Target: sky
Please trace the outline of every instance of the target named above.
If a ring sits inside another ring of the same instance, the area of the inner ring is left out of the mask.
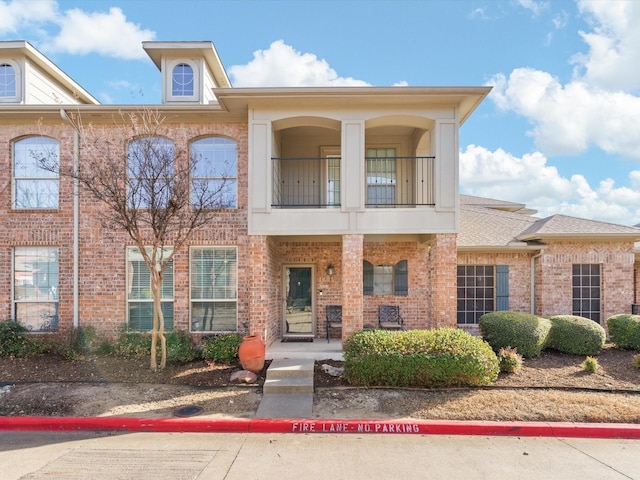
[[[143,41],[213,41],[234,87],[285,86],[493,86],[491,93],[460,129],[460,193],[527,204],[542,217],[561,214],[627,225],[640,224],[640,0],[625,0],[133,0],[0,0],[0,40],[27,40],[104,104],[160,103],[161,74],[141,47]]]

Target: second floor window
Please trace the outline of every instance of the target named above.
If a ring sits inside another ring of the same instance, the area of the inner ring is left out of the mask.
[[[191,155],[193,163],[192,182],[192,200],[195,205],[202,205],[208,208],[216,208],[231,209],[237,207],[237,146],[235,141],[221,137],[207,137],[191,142]]]
[[[35,136],[16,141],[13,146],[13,197],[15,209],[58,209],[59,187],[59,179],[57,173],[43,169],[40,163],[42,159],[57,163],[59,156],[59,144],[56,140],[39,136]]]
[[[3,63],[4,64],[0,64],[0,98],[7,98],[7,99],[16,97],[17,93],[16,86],[16,73],[14,68],[12,65]]]
[[[194,76],[193,69],[190,65],[183,63],[174,66],[172,78],[172,96],[185,97],[190,97],[194,95]]]
[[[396,204],[396,186],[397,182],[396,161],[396,153],[395,148],[368,148],[366,160],[366,176],[367,188],[366,207],[374,207],[392,205]]]
[[[128,148],[127,163],[128,187],[128,204],[131,208],[142,209],[165,208],[172,194],[173,186],[174,145],[172,141],[159,137],[144,137],[130,142]]]

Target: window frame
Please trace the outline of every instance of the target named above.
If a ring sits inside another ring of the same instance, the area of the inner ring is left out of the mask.
[[[189,328],[191,333],[238,332],[238,247],[234,245],[210,245],[208,246],[191,246],[189,258]],[[227,259],[226,252],[233,252],[231,259],[234,263],[228,270],[221,272],[224,277],[224,285],[215,286],[215,279],[218,275],[215,271],[216,253],[225,253],[223,260],[226,264]],[[234,310],[233,328],[214,328],[220,324],[216,320],[216,305]],[[208,277],[202,273],[205,266],[196,264],[198,252],[211,252],[212,269],[211,284],[201,282]],[[196,309],[203,309],[202,321],[194,319]],[[201,293],[197,289],[205,289],[206,293],[212,293],[207,297],[203,294],[198,296],[194,293]],[[211,317],[209,321],[210,328],[206,329],[207,317],[211,310]],[[216,295],[216,291],[224,294],[220,297]]]
[[[154,136],[145,136],[132,139],[127,143],[127,163],[126,167],[127,181],[127,204],[129,208],[144,209],[153,208],[149,205],[143,204],[144,199],[131,190],[131,186],[138,182],[143,185],[147,177],[134,175],[131,173],[139,173],[148,162],[158,162],[157,158],[153,161],[148,158],[144,158],[147,154],[144,152],[150,149],[157,149],[170,147],[171,165],[163,179],[172,179],[176,161],[175,154],[175,142],[168,138],[156,135]],[[135,163],[136,171],[132,171],[132,159],[137,157],[134,150],[136,145],[140,144],[143,142],[158,142],[152,146],[141,149],[142,160]],[[164,208],[170,199],[167,197],[164,204],[159,201],[152,207],[157,208]],[[171,189],[163,189],[165,195],[171,194]],[[145,188],[142,188],[142,197],[145,196]],[[158,172],[153,171],[151,175]],[[146,193],[147,197],[150,194]]]
[[[0,73],[1,71],[1,67],[9,67],[11,70],[11,74],[5,74],[4,77],[9,79],[12,73],[14,87],[12,95],[3,94],[2,90],[3,84],[0,82],[0,103],[15,103],[21,100],[22,93],[21,78],[19,65],[15,62],[8,59],[0,59]],[[10,82],[6,82],[4,85],[5,89]]]
[[[188,59],[182,58],[169,60],[166,65],[167,68],[166,73],[167,82],[166,89],[166,97],[169,102],[196,102],[200,101],[202,95],[201,88],[200,69],[198,63]],[[180,95],[174,94],[174,89],[173,89],[175,69],[181,65],[185,65],[190,67],[192,71],[193,87],[193,91],[192,95]]]
[[[600,324],[602,319],[602,268],[601,264],[595,263],[578,263],[572,265],[571,285],[572,291],[572,315],[588,318]],[[597,297],[592,294],[597,293]],[[591,307],[597,306],[596,309]]]
[[[194,161],[194,155],[200,155],[200,158],[195,159],[196,169],[202,160],[208,163],[213,160],[214,169],[211,173],[215,174],[215,166],[233,163],[228,171],[222,172],[222,175],[197,175],[198,172],[192,170],[190,186],[192,203],[194,203],[194,194],[196,182],[206,182],[210,184],[224,181],[223,196],[227,196],[233,200],[229,202],[228,207],[225,202],[221,207],[211,206],[211,208],[220,208],[226,210],[233,210],[238,208],[238,142],[234,139],[219,135],[208,135],[210,136],[201,137],[190,142],[189,146],[190,158]],[[215,158],[215,153],[222,152],[226,154],[231,146],[233,151],[233,160],[226,157],[219,159]],[[194,147],[199,150],[202,144],[202,150],[199,152],[194,151]],[[219,145],[215,142],[218,140],[222,141]],[[205,154],[211,152],[211,158]],[[204,142],[212,142],[214,143],[208,144]]]
[[[394,264],[375,264],[363,259],[363,295],[367,296],[380,295],[407,296],[409,288],[408,285],[408,261],[404,259]]]
[[[366,208],[385,208],[392,207],[396,204],[398,192],[397,187],[398,178],[397,151],[397,147],[371,146],[366,148],[365,165],[365,182],[366,186],[365,201]],[[385,167],[383,175],[387,174],[392,175],[388,178],[377,175],[381,172],[372,172],[377,176],[370,176],[369,167],[378,165],[373,163],[374,159],[378,161],[385,158],[384,163],[391,162],[390,166]],[[372,200],[370,196],[370,190],[376,188],[384,188],[385,192],[390,191],[392,195],[385,194],[381,196],[375,195]],[[386,180],[380,183],[371,181],[372,178]],[[383,201],[378,201],[381,197]],[[388,153],[392,153],[391,157]]]
[[[496,311],[497,305],[497,298],[498,282],[496,265],[489,265],[485,264],[475,265],[468,265],[457,265],[457,294],[456,321],[457,325],[477,325],[480,317],[486,313]],[[482,274],[478,274],[481,269]],[[460,271],[465,271],[462,275]],[[492,275],[487,275],[488,271]]]
[[[35,151],[45,155],[55,155],[57,163],[60,158],[60,142],[53,138],[40,135],[31,135],[12,141],[12,210],[59,210],[60,196],[60,178],[58,173],[46,170],[39,165],[37,160],[32,157]],[[42,206],[38,205],[37,196],[35,205],[28,205],[29,202],[21,192],[29,192],[29,189],[25,190],[18,184],[24,183],[32,186],[50,184],[50,189],[32,188],[36,193],[40,191],[48,191],[49,195],[44,197],[50,199],[51,203],[44,202]],[[19,170],[30,171],[31,175],[18,175]],[[31,164],[27,161],[31,156]],[[38,171],[43,173],[37,175]]]
[[[137,246],[127,246],[125,254],[126,286],[126,325],[128,330],[141,332],[150,331],[153,325],[153,296],[151,290],[150,274],[147,266]],[[173,258],[163,274],[163,281],[161,289],[161,307],[165,316],[165,330],[172,330],[174,325],[175,315],[174,311],[175,307],[175,282],[174,265]],[[131,310],[132,305],[136,305],[142,308],[151,306],[151,318],[144,320],[141,314],[137,320],[138,324],[135,329],[132,325]],[[134,285],[134,277],[143,275],[145,272],[141,270],[137,271],[132,271],[136,268],[129,264],[133,261],[137,262],[138,267],[144,268],[148,277],[148,284],[143,285],[138,281],[138,285]],[[164,247],[163,259],[171,254],[173,247]],[[149,325],[148,329],[142,328],[143,322],[147,321]],[[137,296],[133,293],[135,288],[139,290]],[[131,259],[131,256],[135,254],[140,258]],[[152,247],[146,247],[146,250],[150,253]],[[170,286],[164,283],[171,281]],[[165,293],[171,294],[165,296]]]
[[[193,67],[189,63],[181,62],[173,66],[171,73],[171,96],[177,98],[190,98],[194,96],[195,90],[195,75]],[[180,72],[176,71],[179,69],[183,70]],[[190,84],[190,90],[188,87]]]
[[[57,332],[59,328],[59,288],[60,252],[58,246],[15,246],[12,250],[12,290],[11,294],[12,304],[12,315],[15,320],[33,333],[42,333]],[[46,268],[46,272],[33,266],[38,262],[34,261],[39,257],[51,258],[52,254],[56,262],[40,262],[50,264],[55,263],[55,269]],[[38,316],[24,317],[40,319],[35,321],[24,321],[21,312],[23,310],[20,306],[39,310]],[[22,283],[18,285],[18,276],[26,280],[29,270],[26,268],[31,265],[32,284]],[[26,293],[30,291],[32,296],[21,297],[22,292]],[[41,289],[42,285],[47,287],[47,292],[43,293]],[[28,257],[35,260],[29,262]],[[18,269],[22,264],[22,270]],[[39,274],[40,279],[36,279]]]

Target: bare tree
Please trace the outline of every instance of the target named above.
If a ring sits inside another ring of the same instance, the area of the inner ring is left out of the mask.
[[[39,159],[42,168],[73,179],[79,183],[82,191],[88,192],[106,207],[99,210],[100,222],[105,229],[125,231],[136,245],[149,271],[153,303],[153,317],[150,368],[155,371],[166,367],[166,351],[165,324],[161,301],[163,275],[176,253],[189,239],[194,231],[206,224],[221,209],[229,207],[228,182],[230,168],[235,166],[210,163],[189,152],[188,140],[183,128],[176,126],[170,128],[161,112],[144,109],[136,112],[120,112],[108,126],[84,125],[80,114],[73,114],[67,117],[78,133],[80,160],[78,168],[61,164],[58,159],[50,156]],[[161,348],[161,358],[158,366],[156,351],[159,339]],[[195,178],[191,175],[197,171],[206,173]]]

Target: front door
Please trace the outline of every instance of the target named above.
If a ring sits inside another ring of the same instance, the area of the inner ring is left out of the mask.
[[[283,337],[313,337],[315,329],[314,326],[314,321],[313,274],[313,268],[310,266],[284,266],[284,287],[285,297],[283,329]]]

